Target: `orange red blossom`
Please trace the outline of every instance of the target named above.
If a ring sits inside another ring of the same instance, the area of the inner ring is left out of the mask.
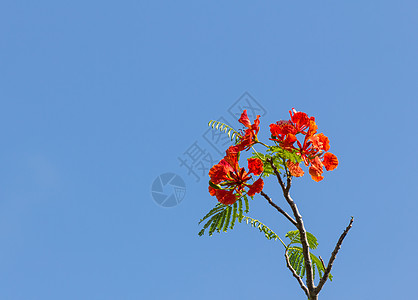
[[[252,125],[247,115],[247,111],[245,109],[238,120],[247,128],[238,134],[238,140],[237,144],[229,147],[224,158],[210,169],[209,174],[210,179],[209,192],[212,196],[216,196],[217,200],[226,205],[234,204],[240,198],[245,195],[253,196],[263,190],[264,182],[260,177],[251,184],[249,182],[252,178],[251,174],[258,176],[264,171],[261,159],[252,157],[248,159],[248,172],[244,167],[240,167],[238,162],[240,151],[247,150],[257,143],[265,144],[258,141],[257,135],[259,131],[259,114]],[[338,160],[336,156],[328,151],[330,150],[329,139],[322,133],[317,133],[317,127],[314,117],[310,117],[305,113],[292,109],[290,112],[290,120],[282,120],[270,125],[271,136],[270,140],[275,141],[283,149],[296,153],[304,164],[309,167],[309,173],[314,181],[321,181],[324,177],[322,176],[324,166],[327,171],[334,170],[338,165]],[[303,176],[304,172],[298,163],[287,160],[286,166],[292,176],[299,177]],[[298,139],[297,135],[303,135],[303,141]]]
[[[338,160],[336,156],[328,151],[330,149],[329,140],[323,133],[317,133],[317,127],[314,117],[308,117],[307,113],[297,112],[294,108],[290,113],[290,120],[283,120],[274,124],[270,124],[271,140],[278,142],[279,146],[284,149],[291,151],[296,150],[296,152],[301,158],[305,165],[309,166],[309,173],[314,181],[320,181],[324,178],[322,175],[324,166],[327,171],[334,170],[338,165]],[[291,175],[297,177],[303,176],[304,172],[298,164],[287,160],[286,164]],[[304,137],[302,142],[297,139],[296,134],[302,134]]]
[[[248,158],[248,173],[244,167],[240,168],[238,163],[239,147],[236,145],[230,147],[226,152],[226,156],[217,164],[210,169],[209,173],[211,185],[209,187],[210,194],[217,197],[218,201],[226,205],[234,204],[237,200],[245,194],[245,188],[248,188],[247,195],[252,196],[262,191],[264,183],[261,178],[257,179],[252,185],[247,182],[253,177],[249,174],[260,175],[263,171],[263,164],[261,160],[257,158]],[[214,188],[213,185],[217,185],[219,188]]]
[[[209,172],[210,180],[209,192],[212,196],[216,196],[218,201],[226,205],[234,204],[237,200],[245,194],[252,196],[262,191],[264,183],[261,178],[257,179],[254,183],[250,184],[247,182],[252,178],[251,174],[258,176],[263,172],[263,162],[258,158],[248,158],[248,173],[244,167],[239,168],[238,158],[241,151],[250,149],[254,144],[258,142],[257,135],[259,131],[259,114],[252,125],[249,119],[246,110],[244,110],[239,120],[246,128],[245,132],[241,132],[238,139],[238,143],[234,146],[229,147],[224,158],[217,164],[212,167]],[[249,190],[246,192],[246,187]]]

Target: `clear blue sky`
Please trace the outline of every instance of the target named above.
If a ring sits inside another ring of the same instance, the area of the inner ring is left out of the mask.
[[[216,202],[207,192],[207,176],[197,181],[178,160],[195,141],[215,157],[216,153],[203,137],[209,120],[222,116],[238,128],[228,110],[246,91],[268,111],[261,119],[261,137],[268,138],[268,124],[287,117],[292,107],[316,116],[319,128],[331,139],[331,151],[338,156],[341,165],[317,184],[307,176],[295,182],[292,193],[299,206],[308,229],[318,237],[320,245],[318,253],[327,260],[340,234],[353,214],[356,223],[344,242],[333,269],[334,281],[326,284],[320,299],[411,299],[415,296],[418,262],[413,256],[418,245],[416,218],[418,211],[417,194],[418,4],[414,1],[211,1],[4,1],[0,5],[0,298],[5,300],[98,299],[304,299],[304,294],[285,266],[281,244],[266,240],[257,230],[240,223],[233,232],[198,238],[198,221]],[[150,188],[155,178],[166,171],[182,176],[187,188],[186,196],[178,206],[163,209],[153,201]],[[282,236],[293,228],[261,198],[252,201],[250,215],[264,222]],[[266,184],[266,192],[285,208],[274,180]]]

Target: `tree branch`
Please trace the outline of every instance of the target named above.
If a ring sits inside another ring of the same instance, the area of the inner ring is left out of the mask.
[[[307,287],[310,292],[314,292],[315,286],[314,287],[313,272],[312,263],[309,250],[309,244],[308,244],[306,232],[302,218],[295,203],[291,197],[289,193],[291,185],[291,176],[287,176],[287,185],[284,184],[279,172],[271,159],[268,159],[268,163],[269,162],[276,176],[283,191],[283,195],[291,208],[297,224],[296,226],[299,232],[302,246],[305,265],[306,273],[306,281]]]
[[[288,219],[291,223],[297,227],[297,222],[288,214],[275,203],[272,200],[264,191],[261,191],[261,194],[269,203],[271,205]]]
[[[353,217],[351,217],[351,219],[348,225],[344,231],[341,235],[332,253],[326,269],[323,276],[320,281],[318,285],[315,289],[315,293],[318,294],[327,280],[330,272],[331,270],[337,254],[341,247],[343,241],[348,232],[351,228],[353,223]]]
[[[265,160],[272,166],[273,171],[275,174],[282,189],[284,191],[286,190],[286,186],[284,184],[279,172],[271,159],[272,158],[269,158]]]
[[[285,193],[285,198],[291,207],[297,223],[298,225],[297,227],[299,231],[302,247],[305,264],[306,272],[306,283],[309,291],[313,291],[314,289],[313,271],[309,248],[309,245],[307,240],[307,236],[303,221],[301,216],[295,203],[290,196],[289,193]]]
[[[296,272],[291,265],[289,259],[287,252],[287,250],[286,249],[285,254],[286,262],[287,266],[292,273],[293,275],[297,280],[301,287],[304,290],[305,294],[308,296],[308,300],[310,298],[309,291],[308,289],[303,282],[301,278]]]

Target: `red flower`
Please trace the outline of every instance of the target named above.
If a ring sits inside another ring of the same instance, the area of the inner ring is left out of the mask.
[[[291,120],[295,127],[298,133],[306,134],[305,130],[310,126],[310,120],[315,121],[314,117],[309,118],[307,114],[302,112],[298,112],[293,108],[292,107],[292,111],[289,111],[291,118]]]
[[[263,172],[263,162],[258,158],[249,158],[248,161],[248,166],[250,173],[254,173],[253,174],[258,176],[259,175]]]
[[[216,196],[219,202],[227,205],[235,203],[245,192],[245,188],[249,188],[251,192],[250,197],[261,191],[263,186],[261,178],[253,184],[249,184],[248,181],[252,178],[250,174],[259,175],[263,170],[263,164],[261,160],[257,158],[249,159],[248,162],[248,166],[249,172],[246,172],[244,168],[240,168],[238,162],[238,156],[239,152],[237,146],[230,146],[226,152],[226,156],[217,164],[212,167],[209,172],[210,180],[211,183],[219,186],[219,188],[214,188],[213,186],[209,186],[209,192],[212,196]]]
[[[297,134],[297,130],[295,126],[293,125],[291,121],[282,121],[284,120],[280,121],[275,124],[270,124],[270,131],[272,136],[271,140],[279,142],[280,147],[284,148],[285,149],[290,149],[294,146],[293,145],[297,140],[296,136],[295,135]]]
[[[223,181],[229,179],[228,174],[234,170],[228,162],[224,159],[223,159],[216,165],[215,165],[210,169],[209,174],[211,180],[214,184],[218,184]]]
[[[271,136],[271,140],[278,142],[280,147],[289,151],[296,151],[306,166],[309,166],[309,173],[315,181],[319,181],[323,179],[322,175],[324,165],[328,172],[336,168],[338,164],[338,159],[334,154],[326,153],[330,148],[329,139],[322,133],[317,134],[317,127],[314,117],[308,117],[307,113],[297,112],[293,107],[292,111],[289,111],[291,120],[281,121],[270,125]],[[299,165],[288,161],[286,164],[292,176],[298,177],[304,174]],[[299,141],[295,135],[302,134],[304,137],[303,141]]]

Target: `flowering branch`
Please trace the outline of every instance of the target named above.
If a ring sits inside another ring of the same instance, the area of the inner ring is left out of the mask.
[[[238,121],[247,128],[234,133],[236,138],[235,143],[227,149],[225,157],[209,170],[209,193],[217,198],[220,203],[207,214],[201,221],[207,220],[199,235],[203,235],[205,229],[209,229],[209,236],[215,231],[219,232],[233,229],[235,221],[250,220],[251,225],[257,228],[270,240],[279,239],[285,248],[286,265],[297,280],[300,286],[310,300],[317,300],[320,292],[328,278],[332,278],[330,272],[339,250],[345,237],[352,226],[353,218],[339,239],[326,268],[324,261],[311,253],[310,249],[314,250],[318,245],[316,237],[312,234],[306,231],[302,217],[295,202],[290,195],[293,177],[300,177],[305,174],[300,165],[302,163],[309,168],[309,174],[314,181],[318,182],[324,179],[323,174],[324,168],[328,171],[334,170],[339,164],[337,157],[328,151],[330,149],[329,140],[323,133],[317,133],[317,126],[314,117],[310,117],[305,113],[291,109],[290,114],[291,120],[282,120],[270,125],[271,139],[276,145],[270,146],[258,140],[259,124],[259,115],[251,124],[245,109]],[[257,193],[261,194],[268,202],[272,206],[288,220],[298,230],[290,231],[285,235],[291,240],[287,246],[272,230],[259,221],[243,215],[243,203],[245,202],[245,214],[249,211],[248,196],[252,198]],[[293,216],[289,215],[265,193],[263,177],[275,175],[283,193],[284,198],[292,210]],[[248,151],[251,147],[254,151],[253,156],[247,159],[248,165],[247,169],[239,165],[239,159],[241,151]],[[257,144],[261,144],[267,148],[266,153],[259,153],[252,147]],[[314,283],[315,269],[321,276],[317,287]],[[224,123],[218,129],[225,131],[224,126],[231,134],[231,129]],[[300,134],[304,137],[301,141],[296,138]],[[306,283],[301,279],[306,273]]]

